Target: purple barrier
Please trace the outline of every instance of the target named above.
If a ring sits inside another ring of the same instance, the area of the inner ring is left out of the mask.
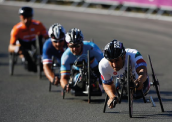
[[[164,6],[168,7],[172,7],[172,0],[159,0],[158,6],[160,7],[162,6],[166,7]]]
[[[172,7],[172,0],[90,0],[88,1],[93,1],[102,2],[100,1],[105,2],[114,2],[112,1],[117,2],[118,2],[127,6],[131,6],[146,7],[154,7],[152,8],[159,7]]]
[[[123,0],[90,0],[93,1],[99,1],[110,2],[114,2],[112,1],[117,2],[121,3]]]

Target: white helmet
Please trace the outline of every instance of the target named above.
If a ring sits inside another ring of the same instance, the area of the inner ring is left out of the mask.
[[[74,43],[72,44],[78,43],[82,43],[83,39],[84,38],[82,33],[80,29],[74,28],[73,28],[68,32],[66,34],[66,39],[65,39],[67,43]]]
[[[61,24],[57,23],[56,23],[51,26],[50,27],[48,32],[49,36],[52,40],[52,41],[59,40],[65,38],[65,34],[66,32],[64,28]]]

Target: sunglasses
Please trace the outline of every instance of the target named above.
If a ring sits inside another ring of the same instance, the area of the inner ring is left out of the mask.
[[[75,48],[73,47],[78,48],[82,45],[80,44],[74,44],[72,45],[67,45],[71,48]]]
[[[63,42],[64,39],[59,39],[61,40],[53,40],[54,43],[58,43]]]

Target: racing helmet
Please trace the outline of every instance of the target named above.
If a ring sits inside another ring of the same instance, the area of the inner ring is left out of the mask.
[[[21,7],[19,10],[19,15],[23,15],[25,17],[32,17],[34,12],[33,13],[33,9],[30,7],[24,6],[26,7]]]
[[[66,32],[64,28],[61,24],[57,23],[56,23],[51,26],[50,27],[48,32],[49,36],[52,40],[52,41],[59,40],[63,39],[64,41],[65,37],[65,34]]]
[[[82,33],[80,29],[76,28],[72,28],[69,32],[66,33],[66,42],[69,43],[75,44],[82,43],[83,39],[84,38]]]
[[[105,46],[104,51],[104,57],[109,60],[113,59],[117,59],[117,58],[125,55],[126,51],[125,52],[125,47],[124,47],[122,42],[115,40],[112,41]]]

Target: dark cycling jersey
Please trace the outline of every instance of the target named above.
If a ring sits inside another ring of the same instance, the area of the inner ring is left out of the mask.
[[[96,67],[101,59],[103,58],[103,54],[101,50],[99,49],[97,45],[92,42],[84,41],[83,42],[83,47],[81,56],[82,55],[84,54],[87,55],[87,50],[91,51],[90,52],[90,60],[91,66],[90,64],[91,68],[92,68]],[[73,55],[69,48],[63,53],[63,54],[61,58],[61,75],[70,75],[71,66],[72,66],[75,61],[80,55]],[[83,59],[79,60],[79,61],[83,61],[81,60]]]
[[[56,56],[55,57],[59,63],[60,65],[60,60],[63,53],[66,48],[66,46],[65,44],[63,50],[59,50],[55,49],[55,48],[52,44],[52,42],[50,38],[47,40],[46,41],[43,46],[43,52],[42,56],[43,64],[51,64],[52,62],[52,56]]]

